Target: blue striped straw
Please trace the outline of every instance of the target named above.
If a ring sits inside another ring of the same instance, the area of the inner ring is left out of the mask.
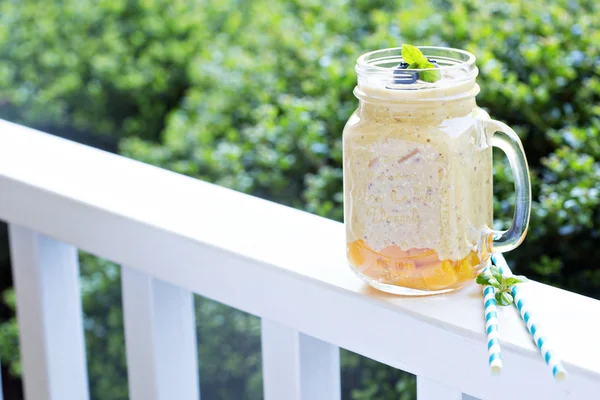
[[[500,348],[498,322],[496,306],[495,292],[496,292],[494,287],[489,285],[485,285],[483,290],[484,300],[484,312],[486,324],[486,329],[488,344],[488,351],[489,357],[488,361],[491,373],[494,375],[500,374],[502,367],[501,346]],[[484,270],[484,274],[490,279],[494,279],[491,275],[488,264]]]
[[[559,357],[554,352],[545,333],[533,313],[529,308],[529,304],[524,295],[523,290],[519,285],[512,286],[512,293],[516,306],[530,333],[534,342],[537,346],[547,365],[551,368],[554,378],[558,381],[563,381],[566,377],[566,372]],[[502,274],[507,276],[511,276],[512,272],[508,266],[503,256],[499,254],[493,254],[491,258],[493,263],[498,266]]]

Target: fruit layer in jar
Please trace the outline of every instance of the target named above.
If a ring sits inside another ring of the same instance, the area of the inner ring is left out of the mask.
[[[363,240],[357,240],[347,244],[347,252],[349,263],[359,274],[376,281],[386,284],[427,291],[435,291],[458,287],[473,279],[479,271],[482,261],[477,253],[472,251],[465,257],[459,260],[440,260],[436,252],[430,249],[412,249],[405,251],[394,245],[389,246],[379,251],[375,251],[368,247]]]

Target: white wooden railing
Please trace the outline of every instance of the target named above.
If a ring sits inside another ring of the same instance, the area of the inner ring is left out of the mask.
[[[451,295],[423,298],[401,298],[370,290],[346,266],[342,224],[81,145],[0,120],[0,219],[9,223],[26,398],[30,400],[82,400],[89,399],[78,275],[77,248],[121,264],[129,386],[131,400],[184,400],[200,398],[192,292],[262,317],[264,391],[266,400],[331,400],[340,398],[339,346],[417,375],[418,400],[454,400],[474,396],[481,399],[597,399],[600,392],[600,346],[596,338],[600,301],[536,283],[526,285],[569,373],[566,384],[554,384],[550,372],[538,354],[514,308],[503,309],[499,315],[505,367],[500,377],[491,377],[488,371],[481,296],[476,286]]]

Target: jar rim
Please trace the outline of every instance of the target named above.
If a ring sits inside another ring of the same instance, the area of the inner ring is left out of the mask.
[[[479,73],[475,63],[476,59],[475,55],[465,50],[447,47],[427,46],[416,46],[426,58],[435,60],[439,67],[434,68],[410,70],[417,72],[437,70],[441,73],[443,78],[435,82],[426,82],[419,80],[409,84],[404,83],[398,84],[394,79],[394,70],[403,60],[401,47],[381,49],[362,54],[357,60],[355,69],[360,83],[361,80],[370,81],[369,85],[376,82],[376,86],[383,86],[389,89],[398,90],[405,90],[426,89],[451,86],[470,80],[474,80]]]

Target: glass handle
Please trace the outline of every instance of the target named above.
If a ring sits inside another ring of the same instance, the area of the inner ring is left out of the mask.
[[[494,120],[486,120],[484,122],[486,129],[486,134],[491,137],[491,145],[499,148],[507,155],[515,182],[515,210],[511,227],[505,231],[492,230],[492,236],[493,240],[492,247],[492,251],[501,253],[513,250],[521,244],[525,237],[528,227],[530,217],[531,203],[531,186],[527,160],[522,144],[517,134],[507,125],[501,122]]]

